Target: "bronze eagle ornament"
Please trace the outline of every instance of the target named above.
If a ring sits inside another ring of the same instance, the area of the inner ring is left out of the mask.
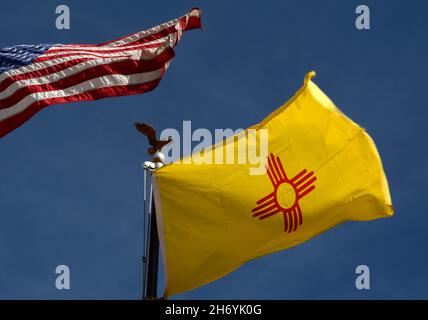
[[[153,155],[158,151],[159,151],[166,145],[172,141],[172,138],[170,137],[166,140],[158,140],[156,136],[156,130],[151,126],[147,124],[143,123],[137,123],[139,122],[135,123],[135,127],[139,132],[147,137],[148,141],[151,146],[147,150],[148,154],[152,156]]]

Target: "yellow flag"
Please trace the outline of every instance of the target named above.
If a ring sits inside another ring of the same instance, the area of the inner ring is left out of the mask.
[[[201,153],[197,161],[189,157],[156,170],[152,179],[154,190],[159,232],[166,273],[166,295],[177,294],[205,284],[225,275],[249,260],[299,244],[340,223],[352,220],[368,220],[394,215],[387,182],[376,146],[365,130],[344,115],[322,91],[312,81],[313,71],[305,77],[304,85],[294,97],[258,124],[246,130],[244,134],[227,139],[202,153],[202,158],[209,161],[201,162]],[[233,147],[236,155],[241,142],[246,140],[247,150],[254,147],[261,152],[260,139],[249,139],[251,129],[255,131],[256,138],[260,138],[262,130],[268,133],[268,153],[264,159],[263,174],[251,172],[255,165],[248,162],[218,164],[214,159],[225,159],[226,151]]]

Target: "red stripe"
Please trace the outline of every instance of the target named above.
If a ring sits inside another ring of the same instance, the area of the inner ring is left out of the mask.
[[[257,207],[252,209],[252,212],[255,212],[275,202],[275,200],[273,197],[272,199],[262,204]]]
[[[175,28],[175,24],[173,24],[173,25],[153,34],[150,34],[137,40],[131,43],[144,43],[158,39],[167,35],[178,31]],[[129,37],[135,36],[136,35],[141,32],[137,32],[137,33],[130,34],[111,41],[106,42],[96,45],[99,46],[108,46],[108,45],[116,42],[121,41]],[[118,47],[127,46],[131,44],[129,43],[125,43],[127,44],[116,46]]]
[[[298,218],[297,213],[295,207],[292,211],[293,216],[294,220],[294,224],[293,231],[294,233],[297,229],[298,223]]]
[[[117,74],[126,75],[153,71],[159,69],[165,65],[165,63],[173,58],[174,53],[173,48],[169,50],[165,50],[163,53],[152,60],[124,60],[101,65],[90,68],[48,84],[26,86],[19,89],[10,96],[0,101],[0,109],[3,109],[11,107],[16,104],[28,95],[38,92],[44,92],[60,90],[66,88],[76,85],[85,81],[107,75]]]
[[[277,205],[275,204],[272,205],[267,208],[257,212],[252,215],[254,217],[255,217],[268,213],[272,212],[274,209],[274,211],[278,209]]]
[[[259,217],[260,220],[263,220],[267,218],[280,212],[281,210],[278,208],[275,209],[275,210],[268,213],[264,215]],[[255,215],[252,216],[255,217]]]
[[[158,85],[162,77],[153,81],[141,84],[96,89],[68,97],[48,99],[35,102],[24,111],[5,120],[0,123],[0,138],[6,135],[23,124],[38,112],[49,105],[91,100],[96,100],[108,97],[132,95],[144,93],[155,89]]]
[[[131,48],[126,48],[126,49],[119,47],[114,49],[102,50],[85,50],[85,48],[76,48],[58,47],[54,47],[57,49],[51,49],[47,50],[44,54],[59,53],[59,52],[76,53],[83,51],[85,52],[96,53],[116,53],[126,51],[136,50],[140,50],[154,48],[161,46],[164,42],[161,42],[157,43],[150,44],[130,45],[132,44],[128,45],[133,47]]]
[[[285,233],[288,229],[288,224],[287,211],[283,211],[283,215],[284,227],[284,231]]]
[[[272,163],[271,157],[268,157],[268,165],[274,180],[275,180],[275,186],[277,182],[280,181],[280,177],[279,179],[276,175],[276,173]]]
[[[293,184],[297,187],[300,185],[312,176],[314,173],[315,172],[311,171],[302,178]]]
[[[303,191],[303,190],[309,186],[315,181],[316,181],[316,177],[313,177],[303,185],[298,187],[296,190],[297,190],[297,193],[299,193]],[[298,186],[296,185],[295,185],[296,187]]]
[[[143,38],[141,38],[135,41],[130,43],[126,43],[118,46],[118,47],[122,47],[131,45],[142,44],[148,42],[154,41],[167,36],[170,34],[178,33],[177,32],[175,25],[173,25],[155,34],[150,35]]]
[[[294,224],[293,215],[292,216],[292,211],[287,211],[288,219],[288,231],[286,232],[290,233],[293,228]]]
[[[88,57],[105,59],[106,58],[110,58],[96,54],[91,54],[87,53],[83,54],[71,53],[63,53],[65,54],[61,54],[53,56],[46,56],[42,55],[35,59],[33,63],[45,62],[48,61],[56,59],[68,57],[73,56],[77,56],[79,55],[83,57]],[[115,58],[124,57],[129,57],[133,54],[123,54],[125,55],[115,56],[114,55]]]
[[[274,194],[272,193],[264,197],[257,201],[257,205],[258,205],[263,202],[274,196]]]
[[[280,157],[276,157],[278,165],[280,169],[284,179],[287,180],[288,180],[287,176],[283,167]]]
[[[313,185],[307,189],[302,193],[298,195],[298,199],[300,199],[304,197],[313,190],[315,189],[315,186]]]
[[[200,17],[194,16],[190,16],[190,14],[187,23],[187,24],[183,29],[183,31],[186,31],[194,29],[198,29],[202,28],[202,25]],[[192,10],[198,10],[199,12],[199,8],[193,8],[190,12],[194,11]]]
[[[280,172],[276,162],[275,156],[271,153],[270,156],[272,160],[272,162],[274,166],[276,174],[278,177],[278,181],[283,181],[281,180],[285,179],[285,175],[284,177],[281,176],[281,172]]]
[[[273,186],[277,186],[275,185],[277,184],[273,176],[272,175],[271,170],[266,167],[266,170],[269,177]]]
[[[296,210],[298,211],[299,219],[299,225],[301,225],[303,221],[303,218],[301,209],[299,204],[296,205]]]
[[[307,171],[305,168],[304,170],[303,170],[290,180],[292,181],[290,182],[294,182],[293,183],[305,174]]]
[[[273,209],[275,209],[275,210],[268,212],[265,214],[259,217],[260,220],[263,220],[270,217],[270,216],[274,216],[272,215],[279,213],[277,212],[281,212],[281,209],[277,207]],[[259,213],[255,214],[253,214],[253,217],[255,217],[259,215]]]

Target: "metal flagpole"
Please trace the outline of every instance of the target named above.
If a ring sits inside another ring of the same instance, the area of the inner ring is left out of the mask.
[[[146,244],[148,247],[148,257],[147,253],[146,245],[144,250],[145,252],[143,258],[143,299],[152,300],[158,299],[157,294],[158,271],[159,261],[159,238],[157,226],[156,211],[153,193],[150,191],[150,202],[149,211],[150,215],[148,231],[148,240],[146,236]],[[142,164],[143,168],[151,174],[153,170],[162,166],[165,159],[164,155],[160,151],[153,154],[152,162],[147,161]]]
[[[146,299],[153,300],[157,298],[157,287],[158,273],[159,251],[159,240],[157,226],[156,211],[153,196],[152,199],[152,206],[150,224],[150,241],[148,257],[147,284],[146,295]]]
[[[145,299],[146,295],[146,291],[147,269],[147,262],[148,240],[149,242],[148,233],[149,229],[148,227],[149,219],[147,211],[147,170],[144,169],[143,193],[144,200],[143,198],[144,203],[143,208],[143,252],[142,261],[143,265],[142,280],[143,283],[142,288],[142,299]]]

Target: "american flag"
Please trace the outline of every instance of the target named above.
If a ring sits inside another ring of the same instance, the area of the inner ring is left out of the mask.
[[[93,100],[109,97],[144,93],[156,88],[169,64],[174,56],[174,48],[179,41],[183,32],[192,29],[201,28],[200,15],[200,9],[193,9],[185,15],[179,18],[144,31],[141,31],[119,39],[96,45],[87,45],[77,44],[65,45],[61,44],[21,45],[0,49],[0,138],[20,126],[40,110],[50,105],[88,100]]]

